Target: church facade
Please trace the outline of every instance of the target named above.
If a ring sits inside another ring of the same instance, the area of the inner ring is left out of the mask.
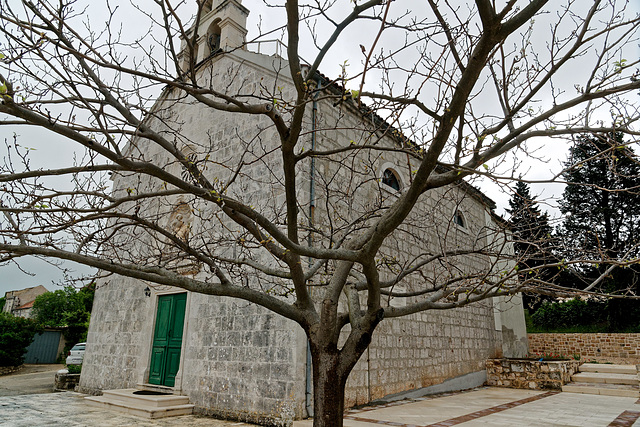
[[[100,280],[97,286],[79,391],[98,394],[103,390],[152,386],[189,397],[197,412],[268,424],[283,417],[301,418],[310,414],[310,373],[306,335],[297,324],[247,301],[194,293],[168,286],[155,286],[135,279],[113,275]],[[362,404],[399,392],[442,385],[457,377],[459,389],[482,384],[485,359],[498,356],[521,356],[527,351],[521,299],[513,297],[491,299],[459,309],[423,312],[402,318],[383,320],[373,336],[372,343],[354,369],[347,384],[346,406]],[[159,99],[147,124],[168,134],[180,126],[181,148],[197,161],[212,160],[205,173],[222,176],[242,159],[251,164],[234,182],[234,196],[276,213],[284,205],[284,193],[269,183],[278,181],[278,134],[263,118],[205,109],[169,90]],[[326,229],[336,226],[325,201],[342,197],[335,205],[350,219],[377,203],[382,210],[411,180],[412,161],[399,152],[386,151],[380,155],[363,157],[350,152],[338,161],[301,162],[299,177],[305,189],[299,196],[315,228]],[[267,88],[276,88],[281,99],[293,99],[293,85],[284,58],[257,53],[243,47],[248,11],[236,0],[224,0],[207,4],[202,17],[197,56],[199,78],[210,87],[224,88],[229,93],[259,94]],[[399,237],[391,241],[383,252],[409,258],[418,249],[417,240],[427,245],[491,245],[498,235],[489,231],[501,227],[492,210],[492,202],[468,184],[448,187],[421,201],[409,223],[419,224],[414,241]],[[352,103],[320,98],[307,111],[307,147],[330,150],[346,140],[362,141],[364,135],[376,135],[376,145],[389,146],[406,143],[375,117]],[[159,221],[181,239],[199,235],[219,236],[206,210],[188,197],[176,195],[167,203],[148,201],[143,210],[158,213]],[[157,255],[182,275],[205,277],[205,272],[197,263],[180,257],[169,249],[157,248]],[[180,173],[181,166],[146,141],[133,139],[127,148]],[[495,260],[471,255],[459,258],[459,269],[472,271],[484,269]],[[132,176],[114,176],[114,193],[121,194],[132,188]],[[414,279],[403,285],[407,293],[422,285]],[[272,286],[262,278],[247,276],[247,281],[256,280],[262,288]],[[354,165],[348,177],[339,167],[347,161]],[[153,188],[162,182],[136,182],[137,187]],[[403,304],[389,295],[386,305]],[[316,76],[320,84],[327,84],[323,76]],[[236,247],[231,244],[222,250],[235,251]],[[260,178],[266,176],[274,177],[267,183]]]

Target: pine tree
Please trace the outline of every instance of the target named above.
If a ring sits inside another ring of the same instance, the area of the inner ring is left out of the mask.
[[[509,201],[510,208],[505,210],[510,214],[510,221],[518,268],[521,273],[521,281],[539,281],[548,282],[553,280],[558,273],[557,269],[542,267],[546,264],[554,262],[555,258],[552,253],[554,242],[548,214],[541,211],[535,198],[531,196],[529,185],[518,180],[515,187],[513,196]],[[525,293],[524,298],[525,304],[533,310],[541,303],[540,297]]]
[[[614,261],[622,261],[638,256],[640,239],[640,166],[638,157],[628,145],[624,143],[622,133],[600,135],[581,136],[570,150],[570,156],[565,165],[564,179],[568,182],[559,208],[564,215],[562,227],[557,231],[564,241],[564,257],[573,260],[596,260],[605,258]],[[606,273],[606,278],[601,281],[601,289],[623,293],[631,291],[640,294],[640,268],[635,266],[610,270],[607,263],[591,264],[585,263],[581,269],[583,274],[591,281]],[[611,302],[610,323],[617,326],[628,317],[628,310],[637,304]]]
[[[529,186],[525,183],[520,181],[515,185],[515,191],[509,202],[510,208],[506,210],[510,215],[510,221],[515,242],[514,244],[516,253],[519,257],[519,262],[520,268],[534,267],[544,262],[545,254],[551,242],[551,227],[549,224],[548,214],[541,212],[538,204],[531,195]]]
[[[560,209],[564,216],[562,234],[571,258],[604,256],[616,260],[621,260],[638,254],[640,218],[640,165],[634,152],[624,144],[622,133],[613,135],[582,136],[571,149],[569,159],[565,164],[564,178],[568,183],[560,203]]]

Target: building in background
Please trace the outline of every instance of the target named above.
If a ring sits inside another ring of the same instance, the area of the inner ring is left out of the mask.
[[[1,311],[10,313],[15,316],[26,318],[30,318],[33,304],[37,296],[44,294],[49,291],[44,286],[40,285],[39,286],[27,288],[20,290],[10,291],[5,293],[5,304]]]

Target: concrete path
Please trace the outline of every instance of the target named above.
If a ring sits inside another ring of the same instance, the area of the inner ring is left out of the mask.
[[[24,366],[21,370],[15,373],[3,376],[0,376],[0,396],[13,396],[29,394],[53,393],[54,380],[56,372],[64,367],[64,365],[56,364],[30,364]]]
[[[445,427],[457,425],[467,426],[536,427],[564,426],[578,427],[633,426],[640,427],[640,402],[634,398],[534,391],[484,387],[472,391],[393,402],[385,405],[347,412],[345,419],[345,427],[385,426],[408,427]],[[23,427],[63,426],[80,427],[90,426],[197,427],[216,427],[249,426],[249,424],[232,421],[221,421],[206,417],[184,416],[155,420],[149,420],[89,406],[79,393],[68,392],[0,397],[0,426]],[[311,420],[295,421],[294,427],[312,426]]]

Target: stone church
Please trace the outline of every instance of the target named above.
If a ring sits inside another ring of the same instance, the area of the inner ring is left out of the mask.
[[[296,323],[248,302],[226,297],[215,297],[113,275],[101,279],[97,286],[79,391],[94,394],[115,389],[140,388],[187,396],[197,412],[256,422],[269,422],[283,416],[305,418],[310,412],[310,374],[306,335]],[[522,305],[518,297],[490,299],[464,308],[426,312],[398,319],[383,320],[373,336],[372,343],[354,369],[347,384],[346,406],[353,406],[407,390],[422,389],[426,393],[475,387],[485,382],[485,359],[498,356],[519,356],[527,352]],[[185,151],[196,161],[215,159],[206,172],[214,174],[242,158],[253,166],[235,180],[237,196],[274,210],[283,205],[284,196],[259,179],[270,174],[279,157],[270,157],[278,138],[274,129],[262,125],[261,116],[236,115],[202,107],[167,91],[156,104],[147,122],[155,129],[169,130],[180,122]],[[292,98],[292,84],[284,58],[255,52],[245,43],[247,10],[239,0],[208,0],[201,16],[197,49],[198,76],[206,85],[254,94],[265,88],[275,88],[283,99]],[[316,187],[301,195],[319,227],[329,227],[326,205],[320,202],[329,192],[355,185],[351,198],[344,200],[344,211],[357,212],[380,200],[391,200],[411,179],[411,163],[403,153],[386,152],[378,157],[355,158],[372,178],[362,184],[335,174],[332,163],[319,161],[314,166]],[[430,227],[421,228],[417,233],[434,233],[430,242],[471,243],[492,239],[486,230],[495,229],[499,222],[493,211],[493,202],[470,185],[463,184],[442,190],[419,206],[420,221],[433,221]],[[339,104],[321,97],[308,111],[309,143],[329,150],[339,141],[359,140],[362,126],[380,126],[380,119],[347,102]],[[161,221],[180,238],[215,232],[190,200],[175,196],[168,208],[149,201],[142,211],[164,212]],[[198,277],[204,273],[196,262],[172,256],[172,250],[159,248],[156,255],[182,274]],[[137,150],[143,158],[163,162],[179,174],[181,166],[144,142],[133,138],[125,150]],[[492,261],[471,256],[460,258],[460,269],[480,267]],[[114,193],[130,191],[132,176],[114,176]],[[392,146],[404,140],[391,132],[381,132],[377,144]],[[409,254],[416,249],[412,243],[399,238],[389,250]],[[257,141],[261,151],[248,153],[241,141]],[[301,180],[311,180],[301,171]],[[402,304],[389,298],[388,304]],[[140,181],[137,185],[157,185]]]

